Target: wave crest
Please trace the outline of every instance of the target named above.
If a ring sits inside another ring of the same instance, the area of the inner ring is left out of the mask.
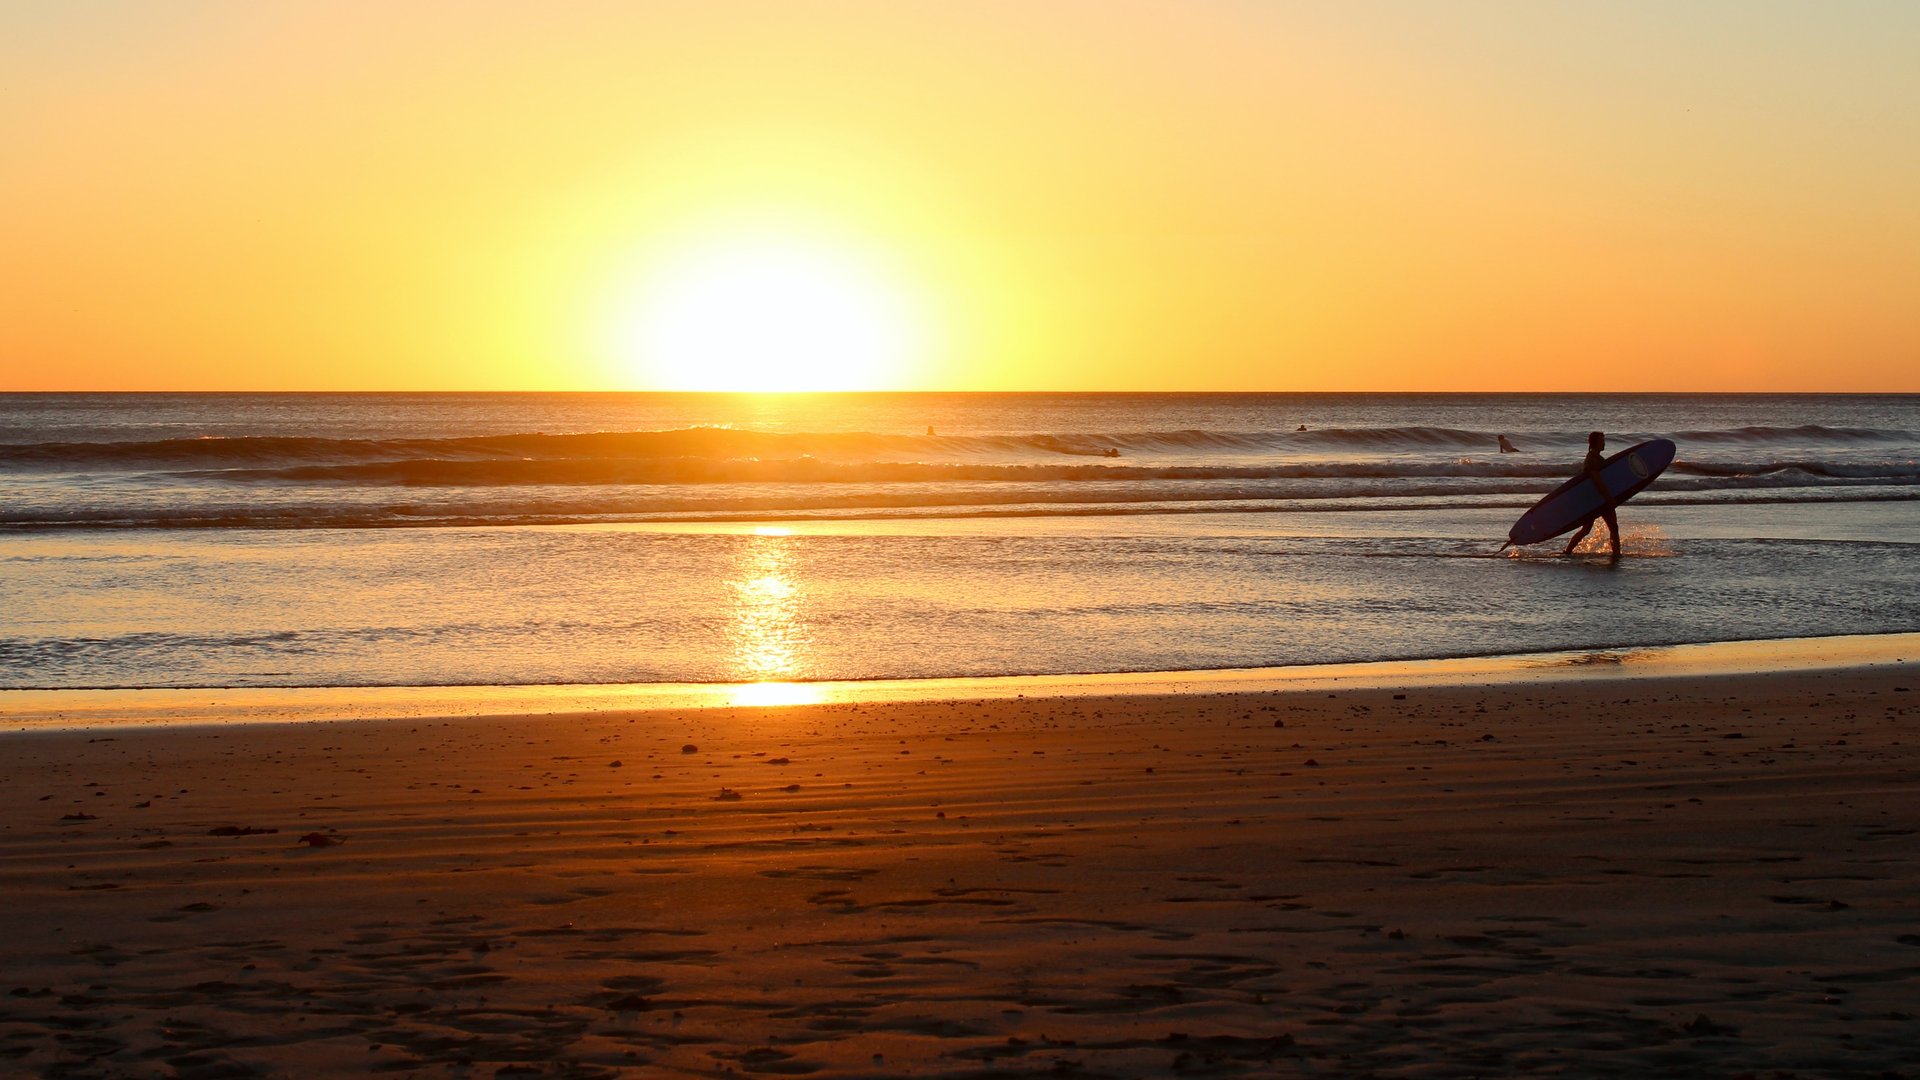
[[[285,436],[213,437],[111,442],[58,442],[0,445],[0,464],[46,468],[145,469],[291,466],[427,459],[478,461],[524,459],[798,458],[804,456],[860,461],[992,456],[1110,456],[1114,454],[1186,454],[1222,451],[1239,454],[1272,454],[1311,448],[1348,449],[1494,449],[1497,436],[1486,432],[1419,426],[1271,432],[1185,430],[1120,433],[1080,432],[945,436],[862,432],[792,433],[713,427],[555,434],[529,433],[425,439],[349,439]]]

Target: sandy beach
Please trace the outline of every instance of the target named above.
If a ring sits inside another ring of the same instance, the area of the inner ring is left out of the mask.
[[[1848,671],[1615,679],[1541,684],[829,705],[612,714],[9,733],[0,773],[0,891],[8,908],[0,951],[0,1074],[53,1076],[976,1075],[1896,1075],[1920,1058],[1920,730],[1920,666],[1890,665]]]

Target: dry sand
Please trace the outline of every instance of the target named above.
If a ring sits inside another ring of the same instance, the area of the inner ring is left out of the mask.
[[[753,1075],[1876,1076],[1920,1063],[1920,694],[1912,665],[1839,672],[1471,687],[793,707],[590,716],[22,733],[0,735],[0,1074],[49,1076]]]

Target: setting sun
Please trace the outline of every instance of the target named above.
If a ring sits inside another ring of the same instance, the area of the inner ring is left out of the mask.
[[[896,281],[846,247],[808,236],[727,236],[694,243],[659,261],[624,300],[614,317],[617,360],[643,385],[672,390],[729,391],[828,391],[885,389],[901,385],[921,359],[926,331],[910,297]]]

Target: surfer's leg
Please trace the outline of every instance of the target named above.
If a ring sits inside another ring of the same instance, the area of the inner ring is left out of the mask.
[[[1610,531],[1610,540],[1612,557],[1618,559],[1621,554],[1621,542],[1620,531],[1615,512],[1611,507],[1602,511],[1602,516]]]
[[[1594,523],[1593,519],[1588,519],[1575,533],[1563,551],[1563,555],[1571,555],[1592,528]]]

